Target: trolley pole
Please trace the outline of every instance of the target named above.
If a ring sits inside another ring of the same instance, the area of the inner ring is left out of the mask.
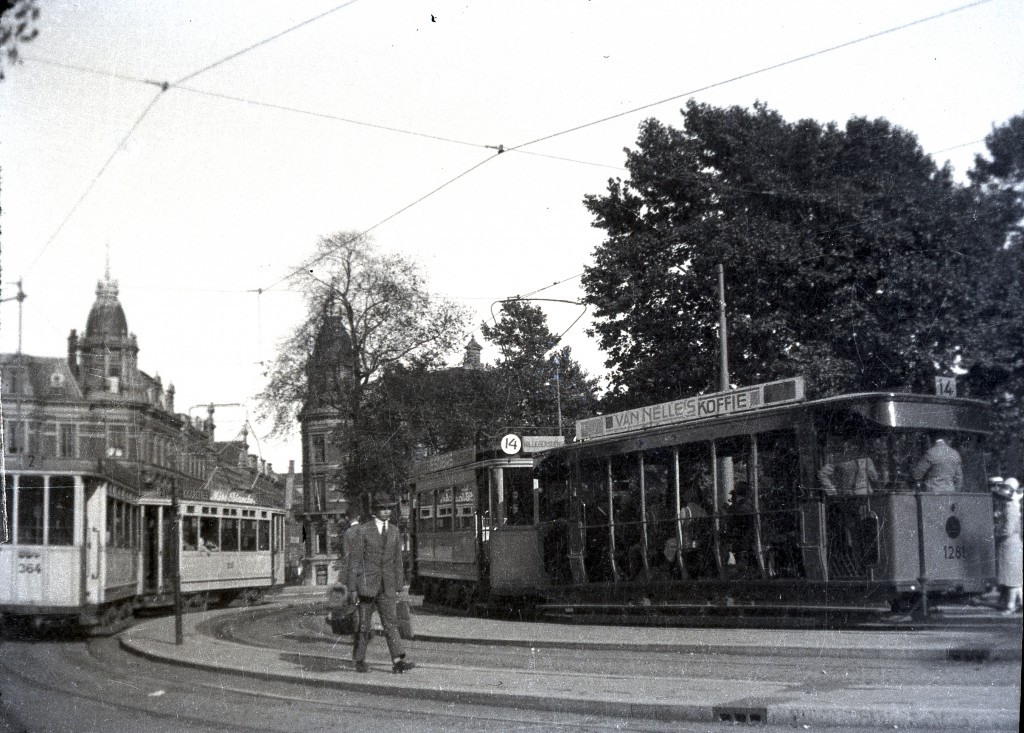
[[[720,354],[720,390],[724,392],[729,390],[730,386],[729,378],[727,329],[724,272],[724,267],[721,263],[717,265],[719,297]]]
[[[183,645],[183,614],[181,590],[181,580],[180,565],[181,557],[180,522],[177,479],[171,479],[171,509],[173,517],[172,532],[172,543],[174,562],[174,566],[172,578],[173,586],[175,621],[175,645]]]

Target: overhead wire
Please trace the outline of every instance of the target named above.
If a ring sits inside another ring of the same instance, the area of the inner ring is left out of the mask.
[[[977,0],[975,2],[892,27],[835,45],[719,81],[614,114],[553,133],[508,148],[508,150],[516,150],[629,115],[647,109],[741,80],[749,78],[871,40],[989,3],[996,0]]]
[[[173,87],[221,65],[265,44],[277,39],[295,30],[353,4],[359,0],[348,0],[342,4],[234,53],[227,55],[219,60],[183,77],[173,84],[140,79],[128,79],[158,86],[159,90],[106,161],[50,237],[43,245],[38,255],[32,260],[27,269],[31,270],[56,238],[107,169],[117,154],[126,144],[164,92]],[[107,74],[116,78],[124,78],[119,75]]]

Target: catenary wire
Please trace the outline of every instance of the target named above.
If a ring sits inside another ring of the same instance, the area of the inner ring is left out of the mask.
[[[144,83],[157,85],[160,89],[140,115],[127,133],[88,185],[83,193],[69,211],[29,265],[27,271],[31,270],[43,255],[102,176],[118,153],[126,144],[164,92],[173,85],[166,82],[155,82],[148,80],[138,80]],[[288,29],[223,58],[184,77],[174,84],[180,84],[243,54],[352,4],[359,0],[349,0],[344,3]]]
[[[626,116],[647,109],[741,80],[804,61],[838,50],[887,35],[989,3],[995,0],[976,0],[978,1],[870,34],[807,54],[761,68],[653,102],[537,138],[533,140],[514,146],[508,150],[515,150]]]
[[[245,48],[224,57],[219,60],[181,78],[171,86],[177,86],[189,80],[240,56],[296,30],[321,19],[353,4],[359,0],[346,0],[348,1],[276,34],[255,43]]]

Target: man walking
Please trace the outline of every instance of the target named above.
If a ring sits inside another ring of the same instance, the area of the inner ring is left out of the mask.
[[[414,667],[414,663],[406,661],[397,621],[397,593],[404,583],[399,531],[390,520],[394,502],[386,493],[375,493],[372,502],[373,519],[362,523],[352,530],[351,553],[348,569],[349,576],[347,586],[359,595],[359,627],[354,653],[357,673],[369,672],[365,657],[372,628],[371,622],[374,609],[378,612],[383,627],[392,661],[393,673],[402,673]]]

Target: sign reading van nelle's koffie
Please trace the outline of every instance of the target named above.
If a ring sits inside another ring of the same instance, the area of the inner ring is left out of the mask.
[[[686,398],[582,420],[576,421],[576,438],[582,440],[679,423],[740,413],[757,409],[804,400],[804,381],[802,377],[788,379],[716,393]]]

